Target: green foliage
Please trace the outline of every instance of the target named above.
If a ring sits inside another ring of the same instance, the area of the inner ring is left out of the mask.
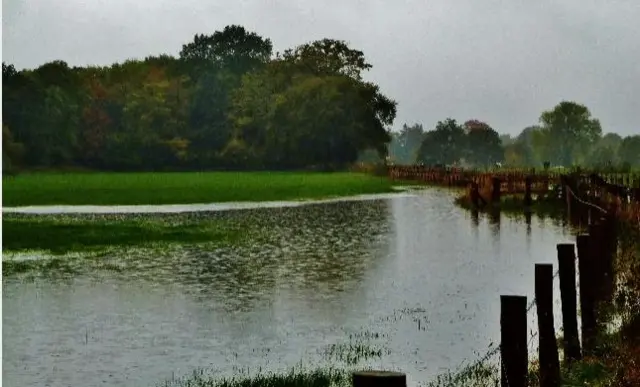
[[[562,101],[551,110],[543,112],[539,118],[542,125],[542,130],[538,132],[540,137],[539,141],[543,142],[547,152],[545,159],[556,165],[568,166],[586,161],[584,150],[590,148],[601,137],[602,131],[599,120],[592,117],[589,109],[585,106],[571,101]]]
[[[504,159],[504,151],[499,134],[487,124],[478,120],[469,120],[460,126],[454,119],[449,118],[444,121],[438,122],[435,129],[425,133],[417,155],[417,160],[428,165],[441,164],[453,164],[463,162],[476,166],[486,167]]]
[[[392,139],[389,145],[389,155],[392,161],[397,164],[406,165],[414,163],[417,158],[417,153],[423,139],[425,133],[422,124],[415,124],[411,126],[404,124],[403,127],[399,133],[392,133]]]
[[[618,155],[622,163],[627,163],[633,167],[640,167],[640,135],[638,135],[625,137],[619,147]]]
[[[436,126],[435,130],[427,132],[418,151],[418,160],[428,165],[439,164],[452,164],[458,161],[464,156],[465,146],[465,133],[463,128],[453,119],[449,118],[444,121],[439,121]]]
[[[377,86],[362,80],[361,73],[371,68],[361,51],[351,48],[343,41],[324,39],[301,45],[273,58],[271,41],[238,25],[231,25],[210,35],[196,35],[192,42],[183,45],[179,58],[163,55],[142,60],[130,60],[107,67],[70,68],[63,60],[47,63],[34,70],[17,71],[12,65],[3,64],[3,100],[4,122],[11,129],[15,142],[24,145],[23,162],[26,168],[82,166],[104,170],[135,170],[301,168],[322,166],[340,169],[355,161],[362,150],[373,149],[384,156],[390,138],[387,130],[396,116],[396,103],[382,94]]]
[[[22,144],[15,142],[12,133],[6,125],[3,125],[2,132],[2,160],[3,174],[13,174],[19,165],[24,152],[24,148]]]
[[[392,192],[392,182],[385,177],[377,177],[365,174],[343,172],[335,173],[253,172],[215,172],[199,173],[51,173],[23,174],[16,177],[11,183],[3,185],[3,206],[19,206],[60,204],[73,205],[116,205],[201,203],[312,199],[386,192]]]
[[[464,127],[466,134],[466,147],[464,153],[464,158],[467,162],[477,166],[488,166],[504,160],[504,152],[499,134],[486,123],[476,120],[470,120],[464,123]]]

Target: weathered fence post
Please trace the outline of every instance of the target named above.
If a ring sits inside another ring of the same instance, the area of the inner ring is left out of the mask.
[[[539,365],[540,387],[558,387],[560,379],[559,361],[557,343],[555,334],[553,310],[553,265],[549,264],[535,264],[535,298],[538,320],[539,350]]]
[[[500,178],[496,177],[492,177],[491,182],[492,180],[492,189],[491,200],[493,204],[498,204],[500,203],[501,195],[501,182]]]
[[[500,317],[501,333],[501,342],[500,346],[501,356],[501,387],[527,387],[528,361],[527,338],[527,297],[523,296],[501,295],[501,313]]]
[[[577,243],[579,276],[580,298],[581,324],[583,357],[592,354],[596,332],[594,289],[594,268],[593,260],[594,256],[591,250],[590,235],[577,235]]]
[[[563,336],[564,358],[567,364],[581,359],[580,346],[577,324],[577,301],[576,286],[575,249],[574,244],[566,244],[558,244],[557,247],[559,271],[560,291],[561,295],[563,327],[564,334]]]
[[[352,373],[352,381],[353,387],[406,387],[406,374],[398,372],[372,370],[368,371],[360,371]]]

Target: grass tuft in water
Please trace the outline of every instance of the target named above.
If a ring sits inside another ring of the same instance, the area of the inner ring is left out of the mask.
[[[204,372],[196,372],[192,375],[183,379],[172,381],[167,381],[160,386],[167,387],[334,387],[346,387],[350,385],[350,375],[345,371],[334,369],[327,369],[305,370],[293,368],[289,373],[276,373],[260,374],[252,376],[243,375],[229,378],[223,378],[217,379],[205,374]]]
[[[87,219],[76,219],[70,218],[5,216],[2,221],[3,235],[2,246],[4,251],[19,251],[42,250],[58,255],[78,251],[96,251],[113,246],[142,246],[160,242],[167,243],[233,242],[238,240],[242,235],[239,229],[230,227],[220,220],[206,220],[196,223],[170,223],[159,220],[111,220],[105,219],[98,221]],[[20,271],[27,264],[19,263],[12,263],[15,270]]]

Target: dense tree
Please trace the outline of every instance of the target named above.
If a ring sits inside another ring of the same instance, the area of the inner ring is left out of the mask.
[[[464,155],[465,161],[473,165],[480,166],[486,166],[491,165],[497,162],[503,161],[504,157],[504,152],[499,134],[486,123],[478,120],[468,120],[463,126],[466,133],[466,145]]]
[[[458,162],[464,156],[465,150],[465,132],[463,127],[457,123],[455,119],[448,118],[444,121],[438,121],[435,129],[426,133],[423,141],[418,151],[418,156],[417,160],[427,165],[444,164],[452,164]]]
[[[360,81],[362,72],[373,68],[366,60],[362,51],[349,48],[347,44],[343,41],[330,39],[324,39],[310,43],[301,45],[292,50],[286,50],[283,55],[284,60],[292,63],[302,72],[309,72],[317,76],[330,75],[344,75]]]
[[[266,39],[253,32],[247,31],[244,27],[237,25],[231,25],[226,27],[221,31],[217,31],[210,35],[195,35],[193,42],[183,45],[180,56],[197,76],[207,71],[225,69],[239,76],[267,63],[271,57],[273,48],[270,39]]]
[[[636,135],[630,136],[624,138],[620,144],[618,154],[621,162],[626,163],[631,166],[640,167],[640,135]]]
[[[576,162],[584,162],[586,158],[583,151],[591,148],[601,136],[602,132],[599,120],[592,117],[590,111],[586,106],[571,101],[562,101],[551,110],[543,112],[539,118],[543,128],[538,137],[538,143],[547,150],[545,157],[554,164],[568,166]]]
[[[129,60],[106,67],[71,68],[64,61],[52,61],[32,70],[17,71],[14,66],[3,63],[3,118],[8,148],[23,146],[21,161],[27,167],[41,166],[52,167],[79,165],[100,169],[125,170],[145,170],[187,168],[341,168],[354,161],[365,151],[375,151],[379,159],[386,156],[390,136],[388,130],[396,115],[396,103],[381,93],[377,85],[363,81],[361,73],[371,68],[361,51],[351,48],[343,41],[325,39],[303,44],[273,58],[271,41],[235,24],[209,35],[196,35],[191,43],[184,44],[178,58],[165,55],[147,57],[143,60]],[[2,157],[12,162],[17,161],[17,156],[5,152]]]
[[[411,164],[415,162],[418,150],[422,142],[424,134],[424,130],[422,125],[417,123],[411,126],[404,124],[400,132],[393,133],[391,142],[389,145],[389,154],[393,161],[399,164]]]
[[[512,166],[540,166],[545,161],[565,165],[575,163],[589,165],[620,164],[639,165],[640,136],[621,137],[612,133],[602,136],[600,125],[585,106],[565,101],[540,116],[540,126],[526,128],[517,137],[501,136],[487,124],[478,120],[469,120],[462,125],[451,119],[439,122],[433,130],[425,132],[422,125],[404,126],[398,133],[388,131],[396,116],[396,102],[384,95],[377,85],[363,80],[363,73],[372,68],[363,53],[340,40],[324,39],[306,43],[273,56],[271,40],[233,24],[209,35],[197,35],[182,47],[179,57],[161,55],[100,67],[70,67],[65,61],[52,61],[32,70],[19,70],[3,62],[3,159],[7,166],[42,167],[85,166],[90,168],[113,170],[256,168],[341,168],[357,160],[382,160],[389,154],[395,163],[461,164],[484,167],[502,159]]]

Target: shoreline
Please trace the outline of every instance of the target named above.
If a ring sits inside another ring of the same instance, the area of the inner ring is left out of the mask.
[[[2,212],[9,214],[30,214],[34,215],[65,214],[126,214],[167,213],[211,212],[268,208],[281,208],[330,203],[386,199],[398,197],[411,197],[416,195],[408,194],[409,188],[405,187],[392,187],[393,192],[388,192],[319,198],[302,198],[291,200],[240,201],[230,202],[197,203],[187,204],[147,204],[125,205],[47,205],[2,207]]]

